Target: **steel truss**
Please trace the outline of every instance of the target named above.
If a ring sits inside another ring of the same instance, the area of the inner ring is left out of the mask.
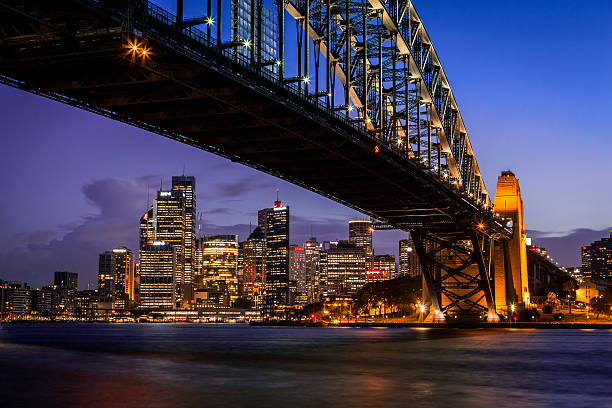
[[[431,304],[434,310],[434,319],[443,320],[449,315],[482,314],[487,314],[489,320],[493,321],[498,319],[496,314],[493,290],[493,280],[494,264],[493,259],[494,239],[481,233],[456,234],[444,236],[436,236],[422,231],[414,231],[411,235],[420,261],[426,286]]]

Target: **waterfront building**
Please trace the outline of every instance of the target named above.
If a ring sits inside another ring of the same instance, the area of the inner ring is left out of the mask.
[[[59,289],[68,291],[75,294],[78,289],[78,273],[76,273],[65,271],[55,271],[54,274],[54,285]]]
[[[357,246],[356,247],[364,249],[366,258],[366,271],[372,268],[373,253],[372,238],[373,227],[371,221],[363,220],[354,220],[349,222],[349,242]]]
[[[175,280],[176,276],[177,263],[176,250],[174,246],[163,241],[156,241],[151,245],[146,246],[140,249],[140,303],[139,307],[145,309],[174,309],[177,303],[176,284]]]
[[[195,190],[196,186],[195,177],[182,175],[182,176],[172,176],[172,191],[183,195],[184,199],[184,223],[183,227],[184,231],[183,244],[184,268],[182,280],[182,284],[191,285],[195,269],[195,261],[194,256],[196,235],[195,237],[196,211],[196,194]]]
[[[405,239],[399,241],[399,276],[409,276],[413,277],[422,276],[422,271],[418,256],[413,243],[411,239]]]
[[[31,313],[31,288],[26,282],[0,281],[0,317],[3,319],[19,319],[24,318]]]
[[[252,302],[253,307],[260,307],[264,299],[265,282],[266,272],[265,267],[266,245],[266,238],[262,229],[258,226],[252,231],[247,240],[242,243],[241,259],[239,263],[240,273],[240,296]]]
[[[396,276],[396,267],[395,256],[391,255],[375,255],[373,258],[373,263],[372,267],[369,271],[368,276],[369,280],[387,280],[391,279]]]
[[[289,206],[284,206],[278,198],[271,208],[262,209],[258,213],[258,220],[260,228],[264,231],[266,238],[266,258],[265,262],[266,274],[266,290],[266,304],[271,307],[289,304]]]
[[[316,237],[311,237],[304,243],[305,265],[305,274],[307,298],[307,303],[312,303],[318,301],[319,297],[319,272],[321,246],[317,241]]]
[[[610,231],[610,237],[596,241],[587,246],[583,246],[581,251],[582,259],[582,266],[581,271],[585,279],[590,279],[596,281],[605,281],[612,284],[612,231]]]
[[[307,273],[305,251],[305,246],[290,245],[289,258],[290,263],[289,272],[289,279],[290,283],[293,287],[293,289],[290,288],[291,299],[291,304],[306,304],[308,299],[307,290]]]
[[[238,235],[214,235],[204,237],[201,241],[200,245],[202,253],[202,287],[207,288],[213,288],[218,291],[225,291],[223,302],[229,307],[238,297],[237,261],[238,261]]]
[[[120,246],[110,251],[107,251],[99,255],[99,267],[98,278],[99,292],[103,295],[109,297],[114,304],[116,308],[127,308],[135,299],[134,283],[135,279],[134,273],[135,265],[134,254],[130,249],[124,246]]]
[[[320,261],[321,275],[322,295],[326,296],[345,295],[352,296],[365,285],[367,279],[366,266],[366,251],[361,247],[346,241],[339,241],[336,245],[332,244],[329,249],[322,251]]]

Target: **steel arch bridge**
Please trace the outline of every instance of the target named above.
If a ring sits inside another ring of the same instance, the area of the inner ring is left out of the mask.
[[[493,242],[507,240],[512,233],[503,219],[495,215],[464,124],[448,80],[419,15],[410,0],[280,0],[266,8],[262,0],[207,1],[200,18],[183,19],[183,0],[177,0],[177,16],[145,0],[0,0],[0,80],[6,84],[137,126],[248,165],[316,192],[412,234],[423,268],[430,299],[437,315],[475,310],[495,315],[493,252]],[[228,22],[228,13],[245,17],[242,32],[235,18]]]

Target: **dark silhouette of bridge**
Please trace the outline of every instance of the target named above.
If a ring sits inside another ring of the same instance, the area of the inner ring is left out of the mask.
[[[235,0],[230,4],[207,1],[200,18],[183,19],[182,0],[177,1],[178,17],[144,0],[0,0],[0,82],[118,120],[208,151],[284,179],[367,214],[384,224],[411,232],[423,266],[427,292],[436,314],[483,311],[495,317],[493,243],[509,239],[512,233],[505,220],[495,215],[455,98],[427,32],[410,1],[358,0],[316,0],[278,1],[268,7],[259,0]]]

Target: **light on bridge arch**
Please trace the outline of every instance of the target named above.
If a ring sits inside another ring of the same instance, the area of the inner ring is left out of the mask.
[[[374,151],[377,155],[380,151],[380,149],[379,145],[375,145],[374,147]]]

